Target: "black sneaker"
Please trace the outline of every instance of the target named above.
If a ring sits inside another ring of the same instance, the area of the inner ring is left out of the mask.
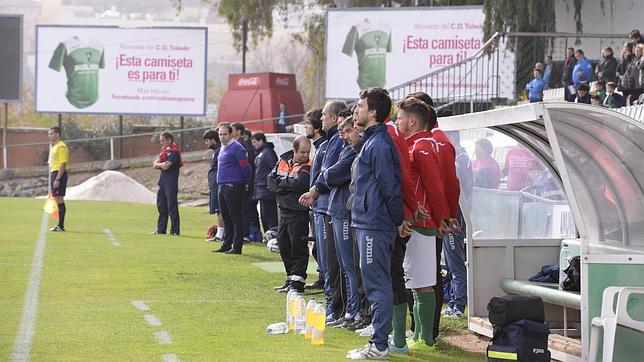
[[[58,225],[57,225],[53,227],[48,231],[53,232],[63,232],[65,231],[64,227],[62,227]]]
[[[351,325],[346,327],[347,330],[352,331],[356,331],[364,328],[370,325],[371,323],[371,321],[366,319],[363,319],[359,321],[355,321],[354,324]]]
[[[306,284],[304,288],[308,290],[315,289],[323,289],[324,287],[324,282],[322,279],[318,279],[314,282],[309,284]]]
[[[342,323],[339,323],[332,326],[334,328],[345,328],[350,325],[354,324],[354,322],[355,322],[353,318],[342,318],[338,321],[342,321]]]
[[[344,317],[342,317],[337,319],[333,322],[326,325],[332,327],[336,328],[335,327],[342,324],[346,322],[348,320]]]
[[[242,254],[242,253],[241,249],[235,248],[233,248],[225,252],[225,254],[231,254],[238,255]]]
[[[226,248],[222,246],[218,249],[213,249],[212,252],[221,253],[225,253],[232,249],[230,247]]]
[[[280,289],[276,290],[280,293],[287,293],[290,289],[291,287],[290,282],[289,284],[284,286]]]
[[[304,293],[304,291],[305,283],[301,281],[291,281],[290,286],[290,290],[295,292],[298,293]]]
[[[282,289],[290,287],[290,280],[285,280],[285,283],[283,285],[274,287],[273,288],[274,291],[280,291]]]

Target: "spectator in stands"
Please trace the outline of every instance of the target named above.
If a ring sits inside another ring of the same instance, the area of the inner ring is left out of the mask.
[[[634,48],[634,55],[631,61],[627,67],[624,76],[624,85],[623,94],[628,105],[638,99],[639,95],[642,94],[642,85],[640,77],[641,69],[644,65],[642,59],[644,44],[637,44]]]
[[[642,76],[644,65],[644,58],[641,56],[644,51],[644,44],[637,44],[633,49],[633,59],[626,69],[626,73],[624,75],[624,81],[628,87],[624,89],[624,98],[626,98],[626,104],[630,104],[636,101],[642,92]]]
[[[636,30],[632,30],[629,34],[629,40],[635,44],[640,44],[644,43],[644,37],[641,35],[639,30],[635,29]]]
[[[533,73],[535,78],[527,84],[525,88],[528,92],[528,98],[530,103],[541,102],[543,99],[543,91],[545,87],[544,79],[543,81],[542,76],[542,70],[538,68],[535,68]]]
[[[542,72],[543,74],[544,67],[543,63],[539,62],[538,62],[536,63],[535,64],[534,69],[540,69]]]
[[[592,94],[591,92],[591,105],[595,105],[600,106],[602,105],[600,98],[600,97],[595,94]]]
[[[613,55],[613,51],[611,47],[607,47],[602,50],[602,58],[599,62],[595,71],[597,80],[605,82],[615,82],[617,78],[617,74],[616,76],[618,62]]]
[[[606,97],[603,103],[604,106],[611,108],[618,108],[622,107],[626,105],[626,101],[622,95],[616,92],[616,87],[617,87],[616,83],[612,82],[608,82],[606,85]]]
[[[638,99],[638,100],[635,101],[634,104],[640,105],[644,104],[644,93],[642,93]]]
[[[618,64],[617,71],[617,78],[618,76],[617,85],[617,89],[621,91],[624,89],[624,79],[626,71],[628,66],[631,62],[633,58],[633,51],[634,43],[629,41],[625,43],[623,49],[622,47],[621,56],[622,58]]]
[[[636,54],[638,51],[640,55],[638,63],[639,74],[639,78],[640,88],[644,88],[644,56],[643,58],[642,54],[644,51],[644,43],[642,43],[637,45],[636,50]]]
[[[545,85],[544,89],[549,89],[552,79],[551,77],[553,69],[553,60],[552,55],[548,55],[544,58],[544,62],[545,66],[543,70],[543,77],[544,85]]]
[[[276,116],[276,119],[277,133],[286,133],[286,128],[288,116],[288,114],[286,106],[284,102],[280,102],[280,109]]]
[[[575,103],[582,103],[591,104],[591,98],[589,92],[589,86],[586,84],[580,84],[578,88],[577,89],[577,93],[573,101]]]
[[[493,145],[487,138],[481,138],[476,141],[474,155],[475,153],[475,159],[472,163],[473,178],[475,187],[491,189],[498,189],[500,182],[500,169],[496,160],[491,156],[493,152]]]
[[[592,75],[592,66],[589,60],[585,58],[584,51],[578,48],[575,52],[576,63],[573,69],[572,81],[576,89],[582,84],[587,84],[590,82]]]
[[[269,191],[267,187],[267,177],[278,162],[278,158],[274,150],[274,144],[267,141],[265,134],[262,132],[257,132],[252,135],[252,144],[256,151],[255,164],[255,180],[253,187],[252,199],[257,201],[260,206],[260,213],[263,230],[266,231],[278,226],[278,218],[276,197],[274,193]]]
[[[603,105],[604,101],[606,97],[605,84],[603,81],[596,81],[593,85],[593,89],[591,92],[591,98],[592,100],[592,96],[597,96],[599,100],[600,105]]]
[[[569,102],[572,101],[572,95],[575,94],[575,90],[572,86],[572,74],[576,61],[574,54],[574,48],[571,47],[567,49],[566,60],[565,58],[564,62],[562,77],[562,83],[564,87],[564,99]]]

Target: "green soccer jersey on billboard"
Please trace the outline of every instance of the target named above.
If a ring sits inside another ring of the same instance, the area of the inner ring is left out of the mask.
[[[59,44],[54,52],[49,64],[49,68],[59,72],[64,66],[67,77],[67,89],[66,96],[69,102],[77,108],[85,108],[90,106],[98,100],[98,75],[99,69],[105,69],[104,51],[100,45],[93,45],[83,44],[77,36]]]
[[[361,89],[372,87],[379,87],[384,88],[386,83],[386,53],[392,52],[391,37],[391,33],[386,27],[381,25],[378,27],[374,26],[369,20],[366,19],[361,22],[351,27],[343,46],[342,52],[349,56],[355,51],[358,63],[358,72],[357,83]]]

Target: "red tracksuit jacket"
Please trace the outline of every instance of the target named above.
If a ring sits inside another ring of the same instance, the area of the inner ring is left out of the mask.
[[[442,176],[446,198],[449,208],[449,218],[456,218],[460,193],[460,183],[456,172],[455,161],[456,153],[454,147],[445,133],[439,128],[437,127],[432,129],[431,133],[438,146],[438,162],[439,166],[442,171]]]
[[[428,131],[420,131],[410,136],[406,140],[411,168],[411,178],[413,186],[412,193],[416,202],[421,204],[430,212],[430,219],[421,221],[415,221],[412,226],[420,228],[435,229],[440,227],[441,221],[449,217],[449,209],[438,159],[438,155],[439,147],[437,143],[432,137],[432,133]]]
[[[410,163],[408,155],[407,145],[403,136],[399,132],[395,125],[390,122],[386,122],[388,132],[392,139],[396,148],[400,160],[401,176],[401,190],[403,197],[403,206],[405,219],[412,220],[414,212],[416,211],[417,206],[414,199],[412,181],[410,177]]]

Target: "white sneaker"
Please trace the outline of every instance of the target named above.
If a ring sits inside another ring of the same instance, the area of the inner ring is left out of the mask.
[[[374,360],[383,360],[389,358],[389,349],[387,348],[383,351],[379,351],[375,345],[370,342],[363,347],[356,350],[352,350],[347,353],[346,358],[352,360],[365,360],[369,359]]]
[[[452,309],[449,314],[446,314],[445,317],[448,318],[459,318],[457,319],[463,318],[465,317],[464,313],[457,309]]]
[[[452,313],[452,308],[448,306],[449,307],[447,307],[440,313],[444,316],[448,315]]]
[[[362,337],[372,337],[375,331],[372,323],[370,325],[360,331],[359,335]]]

